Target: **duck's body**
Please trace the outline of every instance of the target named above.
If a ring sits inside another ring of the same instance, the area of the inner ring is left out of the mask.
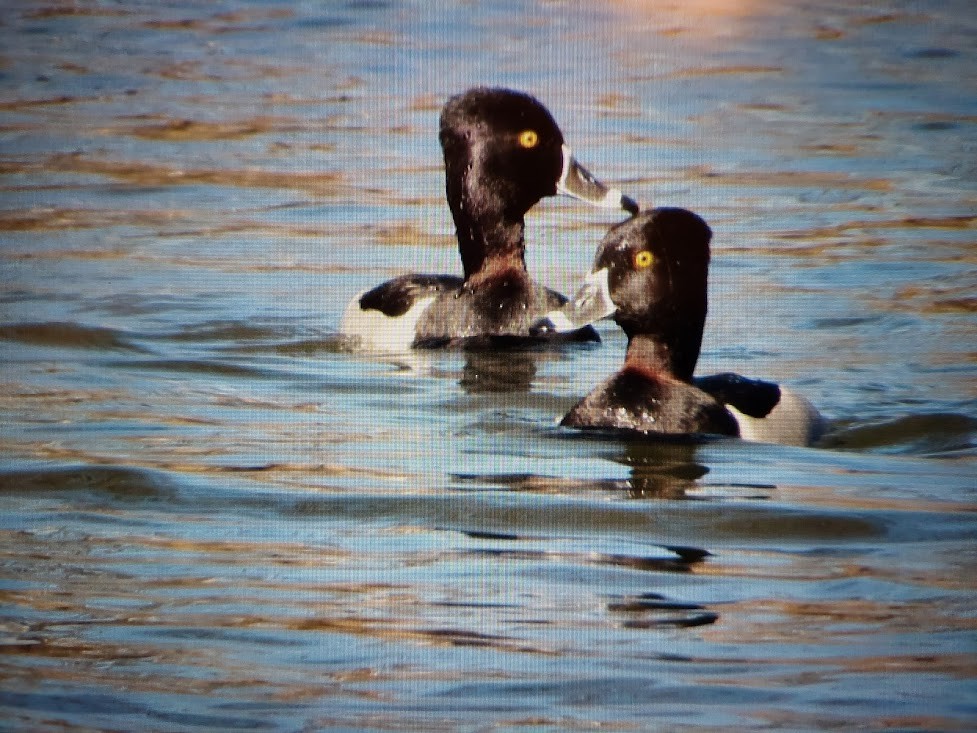
[[[346,308],[339,331],[369,348],[392,350],[462,343],[481,338],[530,337],[530,326],[546,313],[565,304],[567,298],[532,281],[525,266],[524,214],[543,197],[563,192],[599,206],[637,211],[637,205],[618,191],[604,187],[573,159],[553,118],[539,102],[528,95],[504,89],[475,88],[448,101],[442,113],[440,136],[445,161],[446,194],[455,224],[464,276],[415,274],[399,276],[359,295]],[[575,339],[600,340],[588,324],[569,337]]]
[[[560,424],[566,427],[623,430],[668,435],[712,434],[738,437],[748,441],[802,446],[812,444],[825,432],[825,420],[809,400],[796,392],[773,383],[759,380],[747,380],[735,374],[723,374],[693,379],[690,384],[669,376],[626,367],[602,383],[569,411]],[[720,384],[727,379],[737,383],[736,392],[730,393]]]
[[[707,434],[735,436],[758,441],[802,445],[816,441],[824,421],[808,400],[773,383],[749,379],[730,373],[694,378],[693,373],[698,358],[707,309],[706,291],[711,231],[700,217],[683,209],[655,209],[612,228],[598,249],[594,271],[575,299],[536,324],[533,331],[559,332],[611,314],[629,338],[624,366],[571,409],[560,424],[573,428],[626,430],[655,435],[686,435]]]
[[[579,428],[596,428],[666,434],[699,434],[740,435],[735,417],[714,397],[690,384],[666,374],[657,373],[638,366],[626,366],[603,382],[568,412],[561,422],[563,426]]]
[[[412,348],[418,340],[418,326],[435,301],[451,297],[463,284],[462,278],[449,275],[408,274],[394,278],[356,296],[347,306],[341,320],[340,332],[356,340],[357,345],[387,351],[402,351]]]
[[[784,387],[779,387],[779,400],[767,414],[759,417],[744,414],[731,405],[726,406],[737,422],[740,438],[749,441],[804,446],[814,444],[826,432],[827,422],[814,405],[806,397]]]
[[[399,276],[361,294],[347,306],[342,322],[343,333],[370,334],[369,342],[385,350],[401,350],[409,348],[432,348],[461,343],[472,345],[487,344],[509,337],[539,341],[529,335],[529,329],[545,312],[564,306],[566,297],[533,281],[525,270],[514,269],[506,273],[495,273],[481,282],[467,282],[458,276],[411,274]],[[585,326],[568,333],[551,336],[548,340],[599,340],[593,327]]]

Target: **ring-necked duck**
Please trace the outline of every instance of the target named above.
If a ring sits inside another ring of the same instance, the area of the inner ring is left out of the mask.
[[[612,228],[599,245],[593,270],[578,294],[562,308],[552,312],[534,326],[535,333],[569,331],[611,315],[629,338],[623,367],[572,408],[560,424],[576,428],[624,429],[657,434],[715,434],[736,436],[755,441],[803,445],[812,443],[823,429],[823,419],[806,399],[777,385],[728,373],[693,379],[706,317],[710,229],[700,217],[685,209],[659,208],[639,215]]]
[[[524,262],[524,214],[541,199],[561,192],[599,206],[638,212],[636,202],[599,182],[574,159],[555,120],[540,102],[526,94],[506,89],[474,88],[449,100],[441,113],[440,138],[446,169],[446,195],[456,228],[464,276],[417,274],[399,276],[357,296],[347,307],[339,327],[342,334],[359,339],[360,344],[369,348],[395,350],[511,338],[529,337],[529,327],[544,314],[565,304],[566,297],[531,280]],[[562,340],[600,340],[591,326],[585,325],[570,335],[555,335]]]

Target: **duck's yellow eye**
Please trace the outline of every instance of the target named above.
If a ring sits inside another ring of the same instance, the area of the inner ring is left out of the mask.
[[[641,269],[649,267],[653,262],[654,258],[651,252],[646,250],[637,252],[634,258],[634,263],[636,267]]]
[[[531,129],[527,129],[518,134],[518,142],[521,147],[528,149],[534,148],[539,143],[539,137],[537,132]]]

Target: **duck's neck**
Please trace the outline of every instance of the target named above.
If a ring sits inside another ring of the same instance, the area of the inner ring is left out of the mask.
[[[470,280],[483,270],[487,258],[491,257],[494,262],[525,271],[524,240],[524,223],[522,219],[510,220],[503,216],[484,215],[475,218],[466,211],[453,208],[453,212],[465,280]]]
[[[525,271],[524,248],[524,209],[519,206],[513,207],[503,195],[504,185],[486,175],[483,165],[474,153],[456,146],[455,142],[442,136],[442,142],[445,147],[446,196],[453,216],[466,281],[477,275],[490,257],[495,264],[505,261],[507,265]]]
[[[667,373],[685,382],[691,382],[699,355],[708,307],[704,269],[699,282],[685,282],[686,287],[678,293],[667,292],[662,301],[638,312],[619,311],[615,319],[628,337],[627,361],[635,365],[641,364],[654,371]]]
[[[701,329],[690,333],[682,334],[677,337],[668,338],[661,335],[645,333],[630,335],[625,360],[625,367],[636,368],[659,375],[669,375],[685,382],[691,382],[699,352],[701,341]]]

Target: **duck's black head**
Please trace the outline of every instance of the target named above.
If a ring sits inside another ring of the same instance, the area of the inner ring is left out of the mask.
[[[687,210],[674,208],[659,208],[612,227],[601,243],[595,258],[594,271],[607,270],[608,290],[616,308],[614,318],[628,334],[657,332],[676,321],[701,321],[705,318],[709,256],[710,228],[699,216]]]
[[[668,369],[681,379],[691,379],[700,348],[707,309],[707,283],[711,230],[701,218],[688,210],[676,208],[658,208],[638,215],[611,228],[598,247],[593,270],[576,296],[562,309],[549,314],[535,327],[537,331],[575,329],[604,317],[612,316],[629,338],[629,356],[650,358],[653,351],[657,360],[666,359]]]
[[[451,99],[444,108],[441,118],[440,138],[448,171],[448,184],[462,184],[465,188],[459,193],[470,198],[469,205],[507,209],[515,216],[521,216],[544,196],[554,195],[562,169],[564,139],[561,131],[549,112],[531,96],[510,90],[477,88]]]
[[[450,99],[441,113],[440,138],[445,160],[447,197],[456,223],[466,278],[477,272],[488,255],[522,260],[523,242],[523,222],[525,213],[543,197],[566,193],[598,205],[637,211],[637,204],[600,183],[575,161],[566,146],[562,132],[550,113],[538,100],[527,94],[507,89],[477,87]]]

